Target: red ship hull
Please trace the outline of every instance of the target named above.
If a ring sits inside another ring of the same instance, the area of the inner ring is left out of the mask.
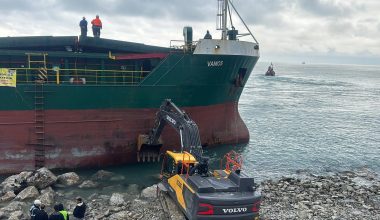
[[[45,110],[45,167],[52,168],[102,167],[136,162],[136,145],[138,135],[147,133],[153,126],[155,115],[157,109],[109,109],[105,110]],[[0,173],[13,173],[25,170],[33,170],[35,166],[34,150],[35,136],[35,111],[0,111],[1,126],[8,128],[0,131],[0,160],[1,168]],[[212,146],[220,144],[240,144],[249,142],[249,131],[239,115],[237,102],[223,104],[183,108],[198,125],[203,145]],[[168,128],[163,131],[162,138],[164,145],[172,148],[179,145],[179,137],[174,129]]]

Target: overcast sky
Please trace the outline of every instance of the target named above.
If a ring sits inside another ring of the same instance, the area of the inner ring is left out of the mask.
[[[233,0],[234,4],[261,45],[261,61],[287,62],[326,63],[380,64],[380,0]],[[170,46],[170,40],[182,40],[182,30],[183,26],[192,26],[195,39],[202,38],[208,29],[215,38],[220,38],[220,33],[216,30],[216,21],[217,5],[216,0],[32,0],[0,0],[2,5],[0,9],[2,20],[0,27],[0,36],[7,36],[49,35],[58,36],[66,36],[79,35],[80,31],[78,24],[84,15],[89,22],[99,13],[103,26],[101,37],[164,46]],[[241,24],[236,20],[235,25],[240,32],[246,32]],[[89,24],[89,34],[91,29]]]

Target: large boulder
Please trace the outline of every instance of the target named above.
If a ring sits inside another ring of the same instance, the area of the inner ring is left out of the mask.
[[[19,174],[13,175],[7,178],[0,184],[0,188],[2,192],[1,194],[4,194],[10,191],[13,191],[16,195],[28,186],[27,180],[32,174],[32,172],[30,172],[24,171]]]
[[[10,217],[14,218],[15,216],[11,214],[20,211],[22,211],[26,204],[24,202],[14,201],[13,201],[6,206],[0,209],[0,219],[10,219]],[[23,218],[18,218],[21,219]]]
[[[36,171],[32,176],[27,179],[28,185],[33,185],[37,188],[41,190],[56,183],[57,179],[57,178],[51,171],[44,167]]]
[[[66,186],[71,186],[79,184],[80,179],[79,175],[74,172],[68,172],[70,173],[65,173],[57,177],[57,183]]]
[[[112,206],[122,206],[126,204],[126,203],[122,194],[118,193],[113,193],[110,199],[109,204]]]
[[[16,196],[14,192],[13,191],[9,191],[7,192],[0,198],[0,202],[5,202],[13,200]]]
[[[53,205],[55,201],[55,197],[56,193],[55,194],[54,190],[50,187],[45,188],[47,189],[41,190],[41,194],[38,198],[41,202],[47,206],[51,206]]]
[[[39,196],[39,192],[36,187],[32,186],[30,186],[26,188],[18,194],[15,198],[15,200],[23,201],[27,199],[31,199],[36,198]]]

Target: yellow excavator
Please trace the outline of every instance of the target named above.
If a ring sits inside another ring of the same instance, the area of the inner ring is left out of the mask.
[[[161,183],[162,189],[168,193],[189,220],[220,219],[258,220],[261,199],[261,195],[256,189],[254,183],[254,179],[241,170],[242,166],[242,157],[233,151],[225,155],[223,160],[225,167],[215,170],[209,168],[209,158],[204,156],[197,125],[185,112],[181,110],[170,100],[166,99],[162,104],[156,115],[157,116],[154,127],[148,135],[140,135],[138,139],[138,160],[148,161],[153,158],[157,159],[162,145],[160,138],[161,133],[165,125],[171,125],[179,133],[181,146],[181,150],[178,152],[168,150],[164,153],[161,174]]]

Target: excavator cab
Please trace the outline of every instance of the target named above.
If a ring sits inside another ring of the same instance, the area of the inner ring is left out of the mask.
[[[191,171],[198,163],[198,162],[194,156],[187,152],[186,151],[182,152],[167,151],[165,155],[163,160],[161,172],[161,176],[164,178],[169,178],[175,175],[189,175]]]

